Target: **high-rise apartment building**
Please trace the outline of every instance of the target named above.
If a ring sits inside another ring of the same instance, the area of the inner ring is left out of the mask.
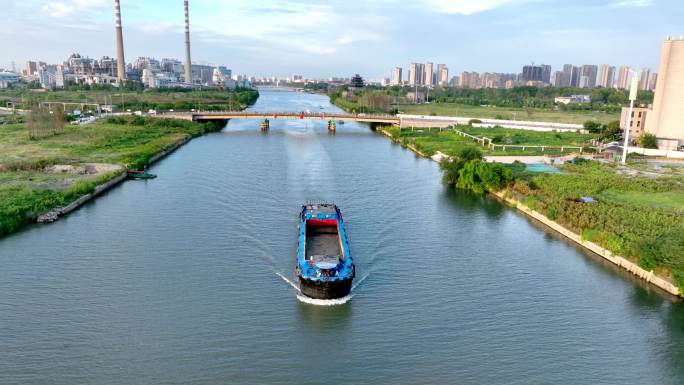
[[[579,79],[579,88],[595,88],[597,79],[598,66],[594,65],[583,65],[580,70]]]
[[[390,82],[391,85],[401,85],[402,83],[402,68],[400,67],[395,67],[392,72],[392,74]]]
[[[438,64],[438,69],[437,73],[438,79],[438,84],[442,86],[448,85],[449,81],[449,74],[448,69],[445,64]]]
[[[607,64],[602,64],[600,67],[599,72],[597,86],[605,88],[612,88],[614,83],[615,71],[615,67],[611,66]]]
[[[639,81],[639,90],[648,90],[649,88],[651,72],[650,68],[643,68],[640,74]]]
[[[429,62],[425,64],[425,70],[423,76],[423,84],[427,85],[428,86],[433,86],[434,84],[434,76],[433,63]]]
[[[617,77],[616,82],[616,88],[621,89],[627,89],[630,87],[631,77],[631,70],[629,66],[620,66]]]
[[[479,73],[475,72],[462,72],[459,81],[459,86],[462,88],[481,88],[481,82]]]
[[[412,63],[409,65],[407,81],[409,85],[416,85],[416,77],[417,67],[418,67],[417,63]]]
[[[408,81],[409,85],[423,85],[424,69],[424,64],[418,63],[411,63],[409,67],[408,77]]]
[[[657,80],[658,74],[656,73],[651,73],[650,75],[648,87],[648,90],[651,91],[655,90],[657,84]]]
[[[31,76],[38,72],[38,63],[34,61],[27,61],[26,64],[24,72],[25,77],[26,76]]]
[[[38,69],[39,80],[41,87],[45,89],[50,90],[54,89],[56,85],[56,81],[55,76],[56,69],[54,65],[48,66],[46,65]]]
[[[562,83],[557,85],[558,86],[571,86],[573,72],[574,66],[571,64],[565,64],[563,67],[563,72]]]
[[[63,65],[59,64],[55,66],[55,84],[56,88],[64,88],[65,84],[64,77],[64,70]]]
[[[566,82],[565,77],[565,72],[563,71],[555,71],[551,79],[551,83],[549,83],[555,87],[564,87]]]
[[[573,65],[570,83],[571,88],[572,87],[579,87],[580,77],[580,67],[574,66]]]
[[[420,79],[423,79],[417,75],[419,70],[419,64],[417,63],[411,63],[409,66],[407,81],[409,85],[417,85],[420,83]]]
[[[551,65],[547,65],[543,64],[540,66],[541,70],[541,81],[547,84],[551,84],[551,75],[552,69]]]
[[[681,107],[684,100],[684,38],[674,39],[668,38],[663,42],[660,60],[660,64],[655,91],[653,110],[647,114],[646,130],[657,135],[659,148],[669,150],[676,150],[679,146],[684,145],[684,108]]]
[[[523,67],[522,78],[522,80],[526,82],[529,81],[542,81],[542,67],[540,66],[527,65]]]

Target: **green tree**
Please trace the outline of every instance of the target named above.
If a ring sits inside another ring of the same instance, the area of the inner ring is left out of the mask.
[[[655,135],[650,133],[642,133],[636,140],[637,143],[640,147],[650,149],[657,149],[658,147],[657,143],[657,139]]]
[[[622,130],[620,127],[620,122],[616,120],[617,121],[613,121],[602,127],[601,136],[601,142],[607,142],[619,140],[622,136]]]
[[[478,193],[483,193],[487,191],[499,191],[512,180],[511,173],[509,169],[498,163],[487,163],[478,159],[467,161],[459,171],[459,175],[457,187],[469,190]]]
[[[477,147],[469,146],[460,150],[455,157],[446,159],[439,164],[443,172],[443,179],[446,184],[454,186],[458,184],[460,170],[464,167],[467,162],[475,160],[482,160],[482,153]]]
[[[596,133],[600,132],[602,128],[601,124],[595,121],[586,121],[584,124],[584,129],[585,129],[591,133]]]

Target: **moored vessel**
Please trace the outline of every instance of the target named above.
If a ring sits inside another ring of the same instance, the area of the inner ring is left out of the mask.
[[[316,299],[333,299],[345,297],[350,293],[355,272],[355,268],[350,252],[341,212],[335,204],[322,202],[323,203],[309,203],[302,206],[300,216],[296,273],[299,280],[301,293],[308,297]]]

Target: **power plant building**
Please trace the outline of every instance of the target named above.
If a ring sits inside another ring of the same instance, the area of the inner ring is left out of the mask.
[[[658,145],[660,149],[669,150],[676,150],[684,144],[684,36],[677,39],[669,38],[663,42],[653,106],[653,110],[648,112],[646,123],[646,131],[655,134],[658,139]]]
[[[189,7],[188,0],[184,0],[185,28],[184,27],[185,37],[185,64],[184,79],[186,84],[193,84],[193,69],[191,60],[190,47],[190,37],[189,14]]]
[[[123,38],[121,16],[120,4],[120,0],[115,0],[115,28],[116,38],[117,58],[116,62],[117,66],[117,77],[119,83],[123,82],[126,78],[125,64],[124,53]]]

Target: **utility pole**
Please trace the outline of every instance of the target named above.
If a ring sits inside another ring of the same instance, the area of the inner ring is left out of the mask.
[[[638,79],[635,75],[632,79],[630,92],[629,96],[630,102],[630,108],[629,106],[627,125],[625,128],[624,141],[622,161],[622,164],[626,164],[627,157],[628,153],[629,137],[629,133],[633,120],[633,116],[634,103],[636,99],[639,84]]]

